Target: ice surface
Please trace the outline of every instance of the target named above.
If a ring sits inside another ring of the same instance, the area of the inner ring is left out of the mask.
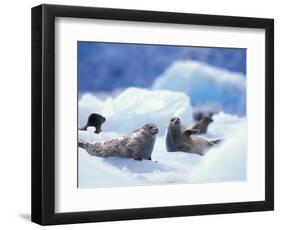
[[[152,88],[157,90],[162,89],[174,91],[178,91],[186,93],[190,97],[192,106],[202,106],[206,105],[211,106],[216,110],[222,110],[228,113],[234,113],[238,115],[245,115],[246,111],[246,79],[244,74],[232,72],[208,65],[208,64],[197,61],[192,61],[188,60],[186,61],[176,61],[162,74],[155,80]]]
[[[82,127],[85,123],[90,113],[99,113],[107,119],[102,128],[106,132],[110,131],[127,133],[142,127],[147,123],[153,123],[157,124],[160,134],[164,134],[166,129],[167,123],[171,116],[180,116],[185,123],[190,123],[192,120],[192,109],[189,98],[183,93],[164,90],[157,90],[153,91],[145,89],[135,88],[128,88],[115,98],[109,97],[103,101],[93,95],[87,94],[83,95],[79,101],[79,126]]]
[[[98,187],[123,186],[160,184],[165,183],[194,183],[213,182],[240,181],[246,179],[246,150],[247,142],[246,121],[240,122],[240,127],[233,131],[233,135],[228,137],[223,143],[208,151],[204,157],[195,154],[180,152],[166,152],[165,147],[165,136],[158,137],[152,155],[152,161],[145,160],[137,161],[130,159],[120,158],[116,157],[102,158],[91,156],[84,150],[79,148],[79,187],[83,188]]]
[[[221,111],[213,116],[214,122],[210,124],[206,138],[224,138],[223,142],[209,151],[203,156],[190,153],[178,152],[167,152],[165,146],[165,134],[168,121],[171,116],[178,116],[186,126],[191,125],[193,108],[189,102],[195,98],[195,104],[203,102],[206,95],[226,111],[234,109],[236,113],[240,115],[244,113],[245,99],[245,81],[241,75],[205,66],[198,67],[196,62],[177,62],[160,77],[159,77],[152,90],[137,88],[128,88],[114,97],[108,96],[103,100],[91,94],[83,94],[79,101],[79,126],[85,125],[89,113],[99,113],[107,118],[99,135],[94,133],[95,128],[90,128],[86,131],[79,131],[79,138],[88,141],[104,140],[131,132],[141,127],[146,123],[155,123],[159,129],[152,155],[152,161],[145,160],[139,161],[116,157],[102,158],[91,156],[84,150],[79,147],[79,162],[78,179],[80,188],[147,185],[152,185],[170,183],[193,183],[239,181],[246,179],[247,122],[246,118]]]

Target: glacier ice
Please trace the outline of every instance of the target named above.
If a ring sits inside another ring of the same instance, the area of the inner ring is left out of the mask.
[[[156,90],[152,91],[147,89],[135,88],[128,88],[114,98],[110,97],[104,100],[102,100],[93,95],[89,94],[82,95],[81,99],[79,101],[79,125],[80,127],[84,125],[89,115],[94,112],[99,113],[106,118],[106,121],[101,128],[106,132],[110,131],[115,132],[127,133],[142,127],[145,123],[155,123],[159,130],[160,134],[164,134],[167,126],[167,122],[171,116],[180,116],[185,123],[190,123],[192,120],[192,109],[189,97],[183,93],[164,90]]]
[[[233,113],[242,116],[246,115],[246,79],[244,74],[240,73],[231,72],[227,70],[211,66],[205,63],[198,61],[184,60],[176,61],[159,76],[155,80],[151,89],[157,90],[162,89],[183,92],[187,94],[190,98],[192,106],[210,106],[214,108],[214,110],[222,110],[227,113]]]

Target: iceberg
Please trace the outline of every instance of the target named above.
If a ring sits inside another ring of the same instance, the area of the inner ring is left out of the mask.
[[[246,79],[245,74],[233,72],[206,64],[202,62],[188,60],[180,61],[176,61],[167,68],[161,75],[156,78],[152,86],[152,90],[166,90],[182,92],[189,96],[192,106],[211,106],[216,112],[221,110],[227,113],[236,114],[243,117],[246,113]]]
[[[79,101],[79,127],[83,126],[86,122],[88,117],[91,113],[99,113],[106,118],[106,122],[102,126],[103,131],[108,132],[128,133],[142,127],[145,123],[155,123],[159,130],[160,135],[164,135],[168,121],[171,116],[180,116],[184,123],[191,123],[192,119],[192,108],[189,97],[184,93],[165,90],[150,90],[138,88],[128,88],[114,98],[110,97],[104,100],[102,100],[93,95],[87,94],[83,95]]]

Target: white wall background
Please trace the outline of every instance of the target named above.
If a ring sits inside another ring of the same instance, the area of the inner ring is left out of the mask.
[[[30,23],[31,19],[30,12],[30,7],[43,3],[35,0],[23,1],[1,1],[1,16],[0,54],[1,62],[0,76],[1,82],[0,86],[1,102],[0,122],[2,145],[0,156],[0,180],[1,184],[0,197],[0,223],[1,229],[39,229],[39,226],[30,222],[30,173],[31,168],[30,161],[30,125],[31,121],[30,114],[31,105],[30,80]],[[46,1],[44,3],[92,6],[118,8],[124,8],[183,12],[213,14],[275,18],[275,118],[275,144],[275,162],[276,167],[275,174],[275,204],[276,210],[272,212],[248,213],[221,215],[144,220],[89,224],[69,225],[68,229],[90,229],[94,228],[103,229],[129,229],[156,228],[169,229],[173,228],[186,229],[235,229],[239,228],[248,229],[277,229],[281,221],[281,175],[280,163],[281,139],[281,119],[281,105],[280,101],[281,93],[280,69],[279,64],[281,50],[280,41],[280,18],[280,7],[277,0],[250,1],[240,0],[231,1],[219,0],[206,1],[200,0],[186,1],[175,0],[171,1],[155,0],[121,0],[117,1],[111,0],[97,0],[93,1],[81,0],[57,0],[55,1]],[[55,229],[62,229],[66,226],[56,226]]]

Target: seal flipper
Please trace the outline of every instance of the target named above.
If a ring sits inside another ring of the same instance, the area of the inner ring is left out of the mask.
[[[184,134],[189,136],[192,135],[200,133],[200,130],[196,129],[187,129],[183,131]]]
[[[85,149],[86,149],[87,142],[83,141],[84,140],[80,139],[78,141],[78,147]]]
[[[219,144],[223,141],[225,140],[223,139],[216,139],[214,140],[210,140],[211,143],[215,145],[218,144]]]
[[[210,116],[204,116],[198,121],[189,128],[193,129],[197,129],[200,130],[200,134],[205,134],[207,131],[209,125],[213,122],[212,115],[208,115]]]

